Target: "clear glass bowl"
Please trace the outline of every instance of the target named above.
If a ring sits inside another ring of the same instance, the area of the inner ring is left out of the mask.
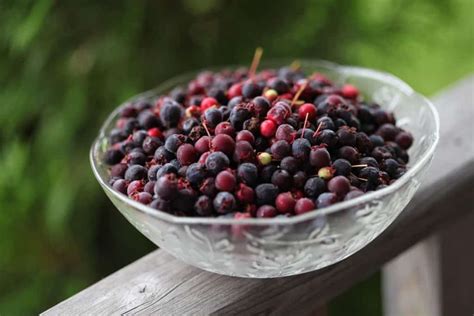
[[[393,184],[383,189],[369,193],[358,198],[291,218],[245,219],[178,217],[145,206],[112,189],[108,184],[108,168],[102,164],[102,157],[108,145],[107,135],[118,116],[120,106],[108,117],[91,149],[90,158],[94,174],[107,195],[123,215],[143,234],[161,248],[187,263],[205,270],[226,275],[255,278],[266,278],[288,276],[321,269],[345,259],[368,244],[386,229],[403,210],[415,193],[432,159],[435,147],[438,141],[439,125],[438,114],[428,99],[417,93],[401,80],[389,74],[363,68],[342,66],[323,61],[302,60],[301,65],[305,73],[320,72],[325,74],[337,84],[352,83],[359,87],[367,99],[377,102],[384,108],[394,112],[399,126],[411,132],[414,137],[414,144],[409,151],[410,157],[409,170]],[[136,96],[132,100],[153,98],[168,91],[177,85],[186,83],[197,74],[191,73],[169,80],[155,89]],[[263,63],[262,67],[277,67],[290,64],[286,62]]]

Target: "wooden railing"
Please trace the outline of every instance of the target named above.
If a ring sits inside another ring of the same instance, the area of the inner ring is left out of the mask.
[[[380,236],[366,247],[344,261],[319,271],[296,276],[276,279],[251,279],[228,277],[207,272],[185,264],[159,249],[142,258],[46,311],[42,315],[114,314],[195,315],[217,314],[222,315],[282,314],[295,315],[324,314],[324,304],[336,296],[381,268],[383,272],[384,315],[474,315],[474,97],[474,76],[457,83],[433,99],[440,114],[441,122],[440,142],[427,178],[422,187],[404,213]]]

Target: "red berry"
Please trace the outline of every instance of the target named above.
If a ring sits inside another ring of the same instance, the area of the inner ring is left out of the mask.
[[[254,190],[248,186],[240,182],[238,191],[236,192],[236,196],[239,201],[243,203],[253,203],[254,199]]]
[[[222,134],[226,134],[232,137],[233,137],[235,133],[235,130],[231,123],[226,121],[220,123],[216,126],[215,131],[214,130],[215,135]]]
[[[196,161],[197,157],[197,152],[192,144],[187,143],[182,145],[178,148],[176,156],[181,165],[184,166],[188,165]]]
[[[208,109],[215,106],[218,106],[218,102],[215,98],[211,97],[205,97],[201,102],[201,104],[200,109],[203,114],[207,109]]]
[[[234,218],[238,220],[241,219],[252,218],[252,215],[249,213],[244,213],[238,212],[234,214]]]
[[[196,141],[195,145],[194,145],[197,152],[201,154],[210,150],[210,140],[209,136],[203,136]]]
[[[242,94],[242,85],[241,83],[237,83],[233,85],[229,88],[228,92],[228,99],[231,99],[237,96],[241,96]]]
[[[350,182],[346,177],[342,176],[337,176],[329,180],[329,181],[327,185],[329,191],[336,194],[340,196],[344,196],[346,194],[350,191]]]
[[[198,163],[202,165],[204,165],[208,157],[212,152],[209,151],[202,153],[198,160]]]
[[[298,110],[298,115],[301,120],[305,120],[306,116],[307,114],[308,116],[308,120],[313,120],[315,119],[317,114],[317,110],[313,103],[306,103],[302,105],[301,105]]]
[[[347,84],[343,86],[341,91],[342,95],[346,98],[352,99],[356,98],[359,94],[359,90],[354,86],[350,84]]]
[[[219,134],[214,137],[211,142],[212,149],[216,151],[220,151],[224,153],[228,156],[231,157],[233,154],[235,147],[235,142],[231,136],[224,134]]]
[[[255,153],[254,149],[250,143],[246,141],[238,141],[235,146],[235,149],[233,157],[234,161],[238,162],[239,163],[253,161],[255,157]]]
[[[128,196],[132,196],[132,195],[142,191],[144,186],[143,183],[143,181],[139,180],[135,180],[131,182],[130,183],[127,188],[127,194]]]
[[[277,128],[277,124],[274,121],[270,120],[264,120],[260,126],[260,131],[261,135],[268,138],[272,137],[275,133]]]
[[[261,218],[271,218],[277,216],[278,214],[277,210],[273,206],[269,205],[263,205],[258,208],[256,215],[256,217]]]
[[[152,128],[147,131],[148,135],[152,137],[162,138],[163,136],[163,135],[160,129],[155,127],[156,128]]]
[[[314,203],[311,199],[307,198],[302,198],[298,200],[295,205],[295,213],[298,215],[306,213],[315,209],[316,208]]]
[[[246,141],[253,145],[255,141],[255,138],[251,131],[246,130],[242,130],[237,133],[236,139],[237,143],[239,141]]]
[[[216,178],[215,182],[216,188],[220,190],[221,191],[225,191],[229,192],[233,191],[234,188],[236,184],[236,179],[234,175],[230,172],[226,170],[224,170],[219,173]]]
[[[280,193],[277,197],[275,203],[276,207],[280,213],[292,213],[294,210],[294,206],[295,208],[296,201],[293,196],[290,192],[286,192],[284,193]]]

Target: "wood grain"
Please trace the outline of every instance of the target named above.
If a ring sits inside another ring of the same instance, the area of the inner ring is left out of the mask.
[[[304,315],[316,310],[327,301],[377,270],[386,262],[449,222],[470,212],[474,203],[472,191],[474,184],[474,152],[471,132],[474,119],[474,109],[472,101],[472,90],[474,76],[459,83],[434,100],[440,112],[442,125],[440,145],[430,172],[421,190],[409,205],[407,211],[377,239],[362,250],[345,260],[321,271],[285,278],[263,280],[227,277],[203,271],[180,262],[161,250],[157,250],[48,310],[42,315],[117,314],[130,315],[134,314],[187,315],[285,314]]]

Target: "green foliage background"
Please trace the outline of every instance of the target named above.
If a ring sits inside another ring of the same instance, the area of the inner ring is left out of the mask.
[[[473,0],[424,0],[412,1],[373,0],[228,1],[206,0],[156,1],[106,1],[0,0],[0,315],[9,315],[38,313],[155,248],[116,212],[93,178],[88,161],[88,150],[102,120],[121,101],[141,91],[151,88],[170,76],[211,65],[249,63],[256,45],[264,47],[264,58],[289,57],[321,58],[386,70],[403,78],[416,89],[429,95],[474,70],[473,49]],[[381,311],[378,279],[374,277],[336,300],[331,312],[338,315],[351,314],[378,315]]]

